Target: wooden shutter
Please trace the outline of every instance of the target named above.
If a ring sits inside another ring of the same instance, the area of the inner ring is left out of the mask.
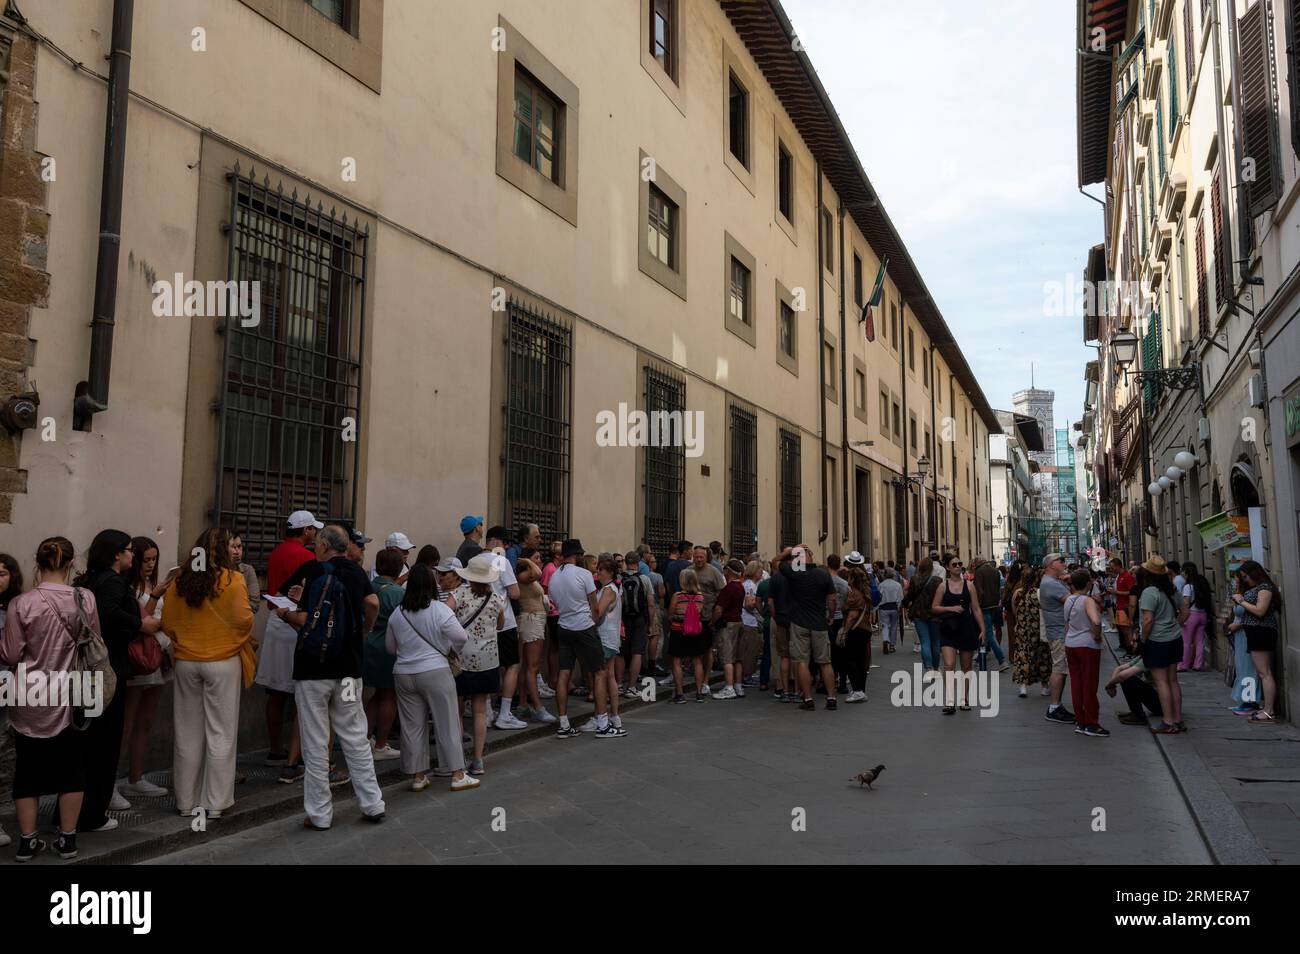
[[[1293,149],[1300,156],[1300,0],[1285,0],[1286,33],[1287,41],[1287,65],[1289,80],[1288,92],[1290,101],[1290,120]]]
[[[1170,35],[1167,45],[1167,62],[1169,85],[1170,118],[1168,134],[1172,141],[1179,120],[1178,93],[1177,49],[1174,36]]]
[[[1184,43],[1185,57],[1183,67],[1186,80],[1186,98],[1190,108],[1192,93],[1192,87],[1197,62],[1193,10],[1192,0],[1185,0],[1183,7],[1184,18]],[[1300,2],[1300,0],[1289,0],[1293,3]]]
[[[1157,147],[1158,171],[1158,182],[1163,184],[1166,176],[1165,145],[1163,101],[1157,90],[1156,105],[1156,114],[1154,136]]]
[[[1196,272],[1198,307],[1198,328],[1201,336],[1208,337],[1210,329],[1208,291],[1205,256],[1205,239],[1204,218],[1198,220],[1196,239]]]
[[[1252,218],[1275,206],[1280,197],[1279,166],[1274,147],[1276,136],[1276,116],[1273,109],[1272,92],[1274,87],[1264,13],[1265,3],[1258,2],[1240,18],[1238,31],[1242,100],[1239,119],[1242,128],[1243,160],[1253,160],[1253,180],[1240,183],[1246,191],[1249,214]]]
[[[1232,284],[1227,249],[1228,244],[1221,198],[1221,171],[1216,171],[1212,184],[1211,201],[1213,220],[1213,238],[1215,262],[1215,277],[1216,307],[1227,301],[1230,294]]]

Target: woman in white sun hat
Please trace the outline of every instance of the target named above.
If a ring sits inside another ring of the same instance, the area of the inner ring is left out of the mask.
[[[487,704],[490,696],[500,690],[500,660],[497,637],[498,630],[504,623],[505,598],[493,591],[491,584],[497,580],[500,571],[495,566],[496,555],[486,551],[471,559],[468,565],[455,571],[463,583],[453,594],[456,617],[468,636],[461,658],[461,673],[455,677],[458,697],[470,699],[473,716],[473,753],[468,772],[475,777],[484,774],[483,754],[487,727]]]

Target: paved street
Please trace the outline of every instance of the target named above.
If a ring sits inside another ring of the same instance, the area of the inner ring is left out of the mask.
[[[217,864],[633,862],[648,863],[728,862],[1027,863],[1204,864],[1210,859],[1175,783],[1150,734],[1115,722],[1112,703],[1104,699],[1101,717],[1115,735],[1093,740],[1046,721],[1037,689],[1021,701],[1009,679],[1001,679],[998,716],[983,719],[974,711],[944,718],[938,710],[892,707],[886,673],[915,664],[909,634],[907,651],[883,658],[870,677],[868,703],[809,714],[752,692],[745,700],[647,707],[628,716],[626,740],[544,739],[490,757],[481,789],[455,796],[438,785],[417,795],[395,785],[387,790],[388,822],[377,828],[361,824],[354,800],[338,804],[333,831],[321,833],[302,830],[299,818],[280,820],[159,859],[156,863]],[[849,776],[880,762],[888,767],[873,791],[861,789]],[[1106,809],[1106,832],[1092,831],[1094,808]],[[806,831],[792,831],[792,811],[806,810]],[[493,831],[493,812],[504,808],[505,831]]]

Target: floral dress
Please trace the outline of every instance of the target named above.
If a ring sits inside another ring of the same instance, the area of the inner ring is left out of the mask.
[[[1012,654],[1011,680],[1018,685],[1026,686],[1035,683],[1047,684],[1051,675],[1051,653],[1049,644],[1042,641],[1039,632],[1040,604],[1037,588],[1024,588],[1015,598],[1015,641]]]
[[[462,669],[468,672],[485,672],[500,666],[497,635],[497,620],[505,604],[504,597],[492,592],[485,597],[475,596],[468,585],[463,585],[453,592],[457,607],[456,613],[458,620],[465,629],[468,639],[460,654]],[[479,611],[485,600],[488,604]]]

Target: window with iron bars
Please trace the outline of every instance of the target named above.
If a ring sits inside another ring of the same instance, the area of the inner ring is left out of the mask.
[[[729,409],[730,453],[729,495],[730,529],[729,552],[743,559],[755,549],[757,522],[757,435],[756,416],[754,412],[737,404],[731,404]]]
[[[237,166],[230,175],[229,276],[233,282],[257,282],[258,322],[246,326],[238,314],[226,318],[214,522],[241,532],[248,562],[260,568],[280,539],[287,514],[298,509],[310,510],[321,520],[349,522],[356,516],[357,442],[348,439],[348,422],[359,418],[368,227],[313,202],[251,173],[244,177]]]
[[[506,329],[506,386],[504,452],[504,525],[514,528],[536,523],[544,541],[568,537],[570,505],[572,356],[572,329],[565,322],[512,298],[508,303]]]
[[[801,541],[801,436],[796,432],[783,427],[779,431],[779,450],[780,536],[779,543],[782,548],[798,545]]]
[[[684,535],[685,467],[684,423],[686,383],[684,377],[667,368],[648,363],[645,367],[645,407],[652,429],[657,428],[658,441],[649,440],[645,448],[645,508],[644,541],[660,559],[666,559],[668,552]]]

